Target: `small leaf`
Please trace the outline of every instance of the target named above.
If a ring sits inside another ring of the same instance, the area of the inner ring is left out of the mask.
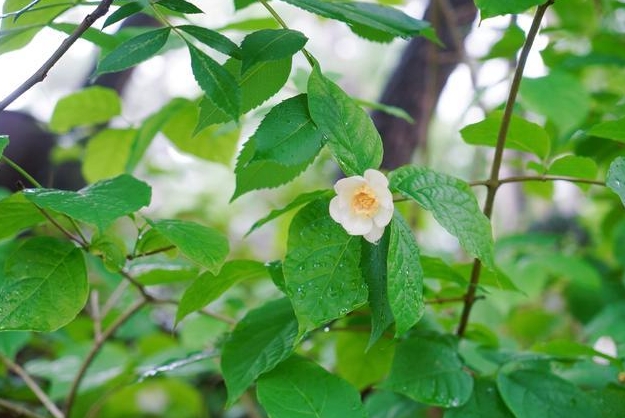
[[[434,217],[448,232],[457,237],[460,243],[469,254],[480,259],[489,269],[494,269],[493,248],[493,242],[490,221],[479,209],[475,196],[467,184],[459,179],[423,167],[411,166],[404,166],[390,173],[389,178],[391,188],[396,190],[406,197],[412,198],[425,209],[431,211]]]
[[[319,68],[315,65],[308,82],[308,100],[310,115],[323,134],[328,138],[327,142],[332,152],[344,173],[349,176],[354,175],[362,175],[366,169],[371,168],[377,169],[381,165],[383,149],[380,136],[369,116],[342,90],[335,84],[321,74]]]
[[[237,11],[245,8],[259,0],[234,0],[235,10],[237,10]]]
[[[4,274],[0,276],[0,330],[28,330],[49,332],[57,329],[72,321],[85,305],[88,294],[87,273],[82,251],[69,242],[47,237],[36,237],[26,241],[11,254],[4,267]]]
[[[204,12],[193,4],[184,0],[160,0],[155,3],[156,4],[172,11],[177,12],[188,14],[195,14],[202,13]]]
[[[591,158],[572,155],[567,155],[562,157],[561,157],[552,162],[546,173],[550,175],[557,175],[573,177],[592,180],[596,178],[598,170],[597,164]],[[574,183],[584,190],[588,189],[591,185],[580,183]]]
[[[9,137],[6,135],[0,135],[0,157],[2,157],[4,150],[8,145],[9,143]]]
[[[449,409],[445,414],[445,418],[514,418],[514,417],[503,401],[498,392],[495,382],[491,380],[483,378],[477,378],[474,383],[474,388],[470,398],[467,403],[460,407]]]
[[[504,58],[509,59],[514,58],[519,50],[525,42],[526,37],[524,31],[515,23],[511,23],[499,40],[492,45],[487,55],[482,58],[483,60],[495,58]]]
[[[89,140],[85,149],[85,154],[82,169],[82,173],[86,180],[91,183],[118,175],[124,173],[133,142],[136,136],[137,131],[133,129],[104,129],[98,133]]]
[[[297,334],[298,326],[292,307],[288,299],[284,298],[266,304],[259,308],[252,310],[240,321],[224,344],[222,351],[221,367],[228,393],[228,404],[232,405],[260,375],[271,370],[292,353]]]
[[[105,122],[115,116],[119,115],[121,111],[121,102],[118,95],[114,90],[102,87],[94,86],[82,90],[64,97],[57,102],[50,123],[50,129],[58,133],[64,133],[75,127],[88,125],[92,125]]]
[[[176,316],[176,324],[189,314],[195,311],[200,310],[215,300],[231,287],[239,281],[267,277],[268,273],[266,268],[262,263],[249,260],[233,260],[224,264],[219,273],[216,275],[210,272],[206,272],[199,276],[185,291],[179,304]]]
[[[121,42],[121,40],[112,35],[103,32],[90,26],[81,36],[81,38],[86,40],[101,48],[101,55],[109,52],[116,48]],[[52,23],[47,26],[53,29],[64,33],[70,35],[76,31],[79,26],[78,24],[70,23]]]
[[[367,299],[367,288],[360,271],[360,237],[351,236],[346,233],[343,228],[329,216],[329,199],[321,199],[308,204],[297,213],[291,223],[287,244],[287,252],[283,268],[288,296],[291,300],[302,331],[313,329],[335,319],[343,316],[365,303]]]
[[[382,386],[422,403],[444,407],[457,407],[467,402],[473,390],[473,379],[465,370],[454,345],[448,337],[429,335],[427,336],[414,336],[400,342],[397,346],[390,374]]]
[[[227,37],[216,31],[193,25],[182,25],[177,27],[177,28],[187,33],[206,45],[218,51],[235,58],[241,59],[241,51],[237,45]]]
[[[101,28],[105,28],[123,19],[133,15],[141,11],[144,7],[141,3],[137,2],[132,2],[125,4],[119,8],[108,17]]]
[[[414,119],[403,109],[399,107],[395,106],[387,105],[382,103],[370,101],[358,98],[353,98],[354,102],[360,106],[371,109],[375,110],[380,111],[389,115],[394,116],[407,122],[411,124],[415,123]]]
[[[524,417],[540,416],[546,418],[563,418],[572,417],[599,418],[601,415],[588,395],[571,383],[553,374],[538,370],[517,370],[510,373],[499,373],[497,379],[497,385],[504,401],[515,416]]]
[[[539,5],[544,3],[544,0],[475,0],[476,5],[480,11],[481,20],[495,16],[509,14],[518,14],[528,9],[533,6]]]
[[[617,157],[611,164],[607,175],[606,182],[607,186],[615,193],[619,196],[624,206],[625,204],[625,157]]]
[[[149,31],[125,41],[103,58],[98,64],[96,74],[103,74],[111,72],[117,72],[134,66],[156,55],[163,47],[167,41],[171,29],[168,27]]]
[[[300,32],[294,30],[284,29],[265,29],[248,34],[241,43],[242,61],[241,73],[244,74],[255,65],[264,61],[272,61],[290,57],[303,48],[308,39]]]
[[[423,288],[423,272],[419,258],[419,250],[412,231],[400,214],[396,212],[390,226],[390,238],[387,263],[388,263],[388,298],[396,325],[395,337],[400,337],[417,323],[424,313]]]
[[[160,220],[156,221],[151,221],[152,227],[162,234],[186,256],[193,261],[207,268],[212,273],[217,275],[229,251],[229,245],[227,239],[218,231],[212,228],[204,226],[194,222],[178,220]]]
[[[207,55],[191,44],[187,44],[191,58],[192,71],[196,80],[206,95],[214,105],[233,119],[238,120],[241,104],[241,94],[240,89],[236,80],[227,70]]]
[[[620,142],[625,143],[625,117],[616,120],[608,121],[593,126],[587,133],[589,135],[605,138]]]
[[[0,200],[0,239],[10,237],[23,230],[38,224],[44,222],[46,219],[39,209],[25,198],[22,192],[17,192]]]
[[[353,386],[314,363],[297,356],[293,356],[280,364],[272,371],[260,377],[257,386],[257,395],[259,402],[271,418],[299,418],[322,417],[334,418],[338,417],[365,418],[366,414],[360,398],[360,394]]]
[[[114,178],[98,182],[84,188],[77,192],[52,189],[27,189],[23,191],[26,198],[33,203],[44,209],[49,209],[66,215],[77,220],[96,225],[101,233],[117,219],[136,211],[150,203],[151,195],[151,187],[129,175],[124,174]]]

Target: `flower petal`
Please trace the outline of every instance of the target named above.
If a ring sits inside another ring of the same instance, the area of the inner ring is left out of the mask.
[[[393,209],[388,209],[384,207],[381,207],[377,213],[373,218],[373,219],[375,226],[382,228],[389,224],[393,216]]]
[[[384,228],[380,228],[374,225],[373,226],[370,232],[364,235],[364,238],[368,241],[372,243],[376,243],[382,236],[384,232]]]
[[[364,217],[356,216],[346,216],[343,218],[342,225],[350,235],[362,235],[368,233],[374,225],[372,220],[368,218]]]
[[[340,206],[340,201],[339,196],[336,196],[331,199],[329,206],[329,211],[330,215],[335,222],[340,223],[342,222],[342,218],[344,212]]]
[[[379,186],[384,188],[388,188],[388,180],[384,174],[377,170],[373,169],[367,169],[364,174],[364,178],[367,180],[370,185],[374,186]]]
[[[393,198],[392,194],[387,187],[383,187],[379,185],[371,185],[370,187],[375,193],[378,200],[379,205],[385,208],[390,209],[394,208]]]
[[[338,180],[334,186],[335,191],[338,195],[347,194],[351,196],[356,189],[364,184],[368,182],[361,176],[353,176],[351,177],[345,178]]]

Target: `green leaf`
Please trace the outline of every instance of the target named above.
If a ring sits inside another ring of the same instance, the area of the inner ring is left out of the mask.
[[[406,197],[412,198],[425,209],[431,211],[434,217],[448,232],[457,237],[463,248],[471,255],[480,259],[489,269],[494,269],[493,248],[493,241],[490,222],[479,209],[475,196],[468,185],[459,179],[423,167],[411,166],[404,166],[390,173],[389,178],[391,188],[396,190]]]
[[[308,111],[307,96],[302,94],[288,99],[273,107],[260,124],[253,136],[256,146],[255,153],[251,162],[270,160],[286,166],[294,166],[309,162],[317,156],[324,144],[323,134],[312,121]]]
[[[625,416],[625,389],[619,386],[611,384],[600,390],[592,391],[591,395],[600,409],[603,417],[616,417]]]
[[[497,385],[504,401],[515,416],[524,417],[565,418],[578,417],[591,418],[600,417],[600,413],[587,395],[573,384],[553,374],[538,370],[517,370],[510,373],[499,373],[497,379]]]
[[[111,72],[117,72],[134,66],[156,55],[163,47],[167,41],[170,31],[170,27],[158,29],[149,31],[125,41],[104,57],[98,64],[96,71],[97,75]]]
[[[266,267],[260,262],[248,260],[232,260],[224,264],[218,274],[214,274],[210,272],[206,272],[199,276],[185,291],[179,304],[176,316],[176,324],[189,314],[203,308],[215,300],[231,287],[239,281],[267,277],[268,273]]]
[[[212,274],[217,274],[221,268],[230,248],[227,239],[218,231],[191,221],[173,220],[156,220],[158,221],[151,221],[151,226],[164,236],[183,253],[186,257],[208,269]]]
[[[267,303],[261,307],[250,311],[237,325],[229,338],[225,342],[222,350],[221,367],[228,393],[228,404],[232,405],[260,375],[271,370],[292,353],[297,334],[298,326],[292,307],[288,299],[284,298]]]
[[[444,407],[457,407],[466,403],[470,397],[473,389],[473,380],[470,374],[464,370],[464,366],[458,355],[455,345],[449,337],[430,335],[425,336],[413,336],[406,340],[401,341],[397,346],[390,374],[382,386],[422,403]]]
[[[64,97],[57,102],[50,123],[50,129],[58,133],[64,133],[75,127],[89,125],[93,125],[107,121],[113,117],[119,115],[121,111],[121,102],[119,97],[114,90],[102,87],[94,86],[82,90]]]
[[[546,173],[550,175],[557,175],[588,179],[592,180],[596,178],[598,171],[597,164],[591,158],[572,155],[567,155],[562,157],[561,157],[552,162]],[[574,183],[584,190],[588,189],[591,185],[579,183]]]
[[[146,286],[184,282],[197,278],[200,270],[198,265],[186,259],[180,258],[174,259],[157,257],[144,257],[133,260],[126,264],[128,271],[135,279],[139,283]]]
[[[520,88],[521,103],[530,110],[545,116],[555,124],[561,135],[567,134],[582,123],[590,110],[590,96],[586,89],[576,77],[563,72],[553,72],[546,76],[532,79],[528,78],[523,79]]]
[[[468,284],[463,275],[447,264],[440,258],[431,257],[420,255],[420,262],[423,269],[425,278],[432,278],[452,282],[464,287]]]
[[[606,181],[607,186],[615,193],[619,196],[624,206],[625,204],[625,157],[618,157],[611,163],[607,174]]]
[[[328,190],[319,190],[298,195],[295,199],[285,206],[279,209],[272,210],[268,215],[254,223],[246,234],[246,237],[248,235],[265,224],[294,209],[303,205],[323,197],[330,196],[332,192]]]
[[[2,157],[4,150],[8,145],[9,143],[9,137],[6,135],[0,135],[0,157]]]
[[[612,140],[625,143],[625,117],[615,120],[608,121],[595,125],[588,130],[587,134],[603,138],[607,138]]]
[[[203,13],[203,11],[193,4],[184,0],[160,0],[155,3],[156,4],[172,11],[177,12],[188,14],[194,14]]]
[[[360,390],[362,390],[382,380],[387,374],[390,368],[394,351],[394,345],[386,341],[379,342],[371,347],[368,347],[368,337],[365,333],[341,332],[337,334],[336,347],[336,373]]]
[[[356,104],[363,107],[371,109],[380,111],[389,115],[402,119],[411,124],[415,123],[414,119],[403,109],[399,107],[388,105],[382,103],[370,101],[358,98],[352,98]]]
[[[91,183],[118,175],[124,173],[133,142],[138,131],[134,129],[104,129],[91,138],[87,144],[82,169],[82,173],[86,180]]]
[[[2,334],[2,338],[0,338],[0,353],[6,357],[14,360],[19,351],[27,345],[31,339],[32,334],[28,332],[18,331],[3,331]]]
[[[312,417],[327,418],[366,418],[366,413],[360,399],[360,394],[354,387],[311,361],[295,356],[293,356],[280,364],[272,371],[260,377],[257,386],[257,395],[259,402],[271,418],[308,418]]]
[[[240,89],[236,80],[227,70],[207,55],[191,44],[187,44],[190,54],[192,71],[197,82],[211,102],[232,119],[238,120],[241,106],[241,94]]]
[[[491,380],[483,378],[475,379],[473,392],[467,403],[458,408],[449,409],[445,414],[445,418],[515,418],[507,407],[498,392],[495,382]]]
[[[228,38],[220,33],[203,27],[192,25],[181,25],[176,27],[192,36],[204,44],[218,51],[235,58],[241,59],[241,51],[237,44],[236,44]]]
[[[308,204],[296,214],[290,226],[287,244],[287,252],[283,268],[288,296],[291,300],[302,331],[313,329],[335,319],[343,316],[365,303],[367,299],[367,288],[360,271],[360,237],[349,236],[341,226],[330,217],[328,208],[329,204],[328,199],[320,199]]]
[[[423,299],[423,272],[419,257],[419,250],[412,231],[400,214],[396,212],[390,226],[390,239],[387,262],[388,266],[388,297],[390,305],[396,324],[395,336],[398,337],[402,335],[415,325],[423,315],[425,306]]]
[[[0,239],[10,237],[23,230],[38,224],[44,222],[46,219],[39,209],[25,198],[22,192],[18,192],[6,197],[0,201]]]
[[[102,27],[103,29],[119,21],[135,14],[144,9],[144,5],[138,2],[130,2],[123,5],[110,15],[105,21]]]
[[[240,10],[254,3],[259,0],[234,0],[235,10]]]
[[[149,185],[129,175],[124,174],[112,179],[100,181],[84,188],[77,192],[52,189],[26,189],[23,193],[29,201],[44,209],[49,209],[66,215],[77,220],[96,225],[101,233],[118,218],[132,213],[149,204],[151,197],[151,189]]]
[[[370,418],[420,418],[426,416],[425,411],[427,407],[408,398],[390,391],[380,390],[376,389],[365,398],[365,406]]]
[[[499,15],[512,14],[518,14],[528,9],[533,6],[539,5],[544,3],[544,0],[475,0],[476,5],[480,11],[480,15],[481,19],[484,19]]]
[[[28,330],[49,332],[57,329],[72,321],[85,305],[88,294],[87,272],[82,252],[70,242],[47,237],[36,237],[26,241],[11,254],[4,267],[4,274],[0,276],[0,330]]]
[[[349,176],[354,175],[362,175],[366,169],[371,168],[377,169],[381,165],[383,149],[380,136],[369,116],[342,90],[335,84],[321,74],[319,68],[315,65],[308,82],[308,102],[310,114],[315,123],[326,137],[330,148],[344,173]]]
[[[538,342],[531,347],[533,351],[547,354],[559,357],[577,359],[581,357],[600,357],[612,362],[615,366],[619,367],[621,362],[617,359],[596,350],[589,346],[573,341],[560,339],[544,342]]]
[[[89,246],[89,252],[101,258],[106,268],[113,272],[120,272],[126,263],[126,258],[127,250],[124,243],[121,238],[112,234],[97,234],[92,239]]]
[[[117,47],[121,43],[120,39],[113,35],[108,34],[92,27],[89,27],[80,37],[101,48],[101,54],[107,53]],[[64,33],[70,35],[75,32],[79,25],[72,23],[52,23],[47,26],[53,29]]]
[[[483,60],[495,58],[504,58],[509,59],[514,58],[519,50],[525,42],[526,37],[524,31],[515,23],[511,23],[501,37],[490,49],[487,55],[482,58]]]
[[[514,149],[535,154],[542,159],[548,156],[550,149],[550,138],[546,131],[541,127],[518,116],[512,115],[504,147],[510,149]],[[497,145],[497,139],[503,116],[503,112],[497,111],[492,113],[485,119],[477,123],[468,125],[460,131],[462,137],[465,142],[472,145],[484,145],[494,147]]]
[[[312,0],[282,0],[308,11],[330,19],[338,20],[348,24],[351,27],[356,26],[365,27],[371,31],[380,32],[394,36],[408,38],[419,34],[430,27],[427,22],[413,18],[398,10],[393,8],[373,3],[334,1]]]
[[[305,35],[298,31],[286,29],[264,29],[252,33],[246,36],[241,44],[242,62],[241,73],[244,74],[255,65],[264,61],[272,61],[290,57],[303,48],[308,39]]]
[[[232,22],[218,29],[220,31],[232,30],[239,31],[248,32],[256,30],[265,29],[276,29],[280,28],[280,24],[272,17],[264,17],[260,18],[250,18]]]

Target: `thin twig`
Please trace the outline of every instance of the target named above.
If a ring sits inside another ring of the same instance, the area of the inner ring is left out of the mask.
[[[44,392],[41,388],[22,367],[0,352],[0,359],[5,366],[19,376],[35,395],[46,409],[47,409],[54,418],[64,418],[64,415],[49,397]]]
[[[145,287],[134,278],[127,272],[123,270],[120,270],[119,273],[131,283],[141,294],[145,300],[150,302],[154,300],[154,297],[148,293],[145,289]]]
[[[425,304],[443,304],[459,302],[466,302],[467,297],[466,293],[465,295],[456,297],[444,298],[439,298],[429,299],[424,301]],[[485,298],[483,296],[474,296],[475,301],[476,300]]]
[[[487,188],[487,192],[483,212],[489,219],[492,216],[494,201],[500,183],[499,175],[503,159],[504,148],[513,111],[527,59],[535,39],[539,30],[542,19],[548,7],[552,5],[555,0],[548,0],[547,2],[538,7],[524,45],[521,52],[511,85],[504,112],[501,125],[498,133],[497,142],[489,179],[486,184]],[[466,296],[458,328],[456,333],[461,338],[465,333],[472,307],[476,300],[476,293],[480,277],[481,267],[481,262],[477,257],[474,261]]]
[[[16,163],[4,155],[2,155],[0,160],[4,162],[12,168],[17,172],[35,187],[38,188],[42,188],[43,186],[27,172],[21,167]]]
[[[160,248],[138,254],[131,254],[127,255],[126,259],[129,260],[133,260],[138,258],[145,257],[168,251],[173,249],[177,247],[175,245],[171,245],[169,246]]]
[[[16,16],[16,18],[23,13],[27,11],[35,5],[41,1],[42,0],[34,0],[22,8],[21,9],[3,14],[0,15],[0,19],[3,19],[12,16]]]
[[[122,280],[119,284],[113,291],[107,300],[104,304],[101,310],[101,318],[105,318],[121,298],[128,287],[129,286],[128,281]]]
[[[34,412],[29,410],[21,405],[17,404],[5,399],[0,398],[0,411],[3,409],[16,413],[19,416],[30,418],[47,418]]]
[[[0,102],[0,111],[3,110],[26,92],[36,84],[44,80],[50,70],[58,61],[80,37],[86,30],[92,26],[95,21],[107,13],[113,0],[102,0],[93,12],[85,17],[78,27],[74,31],[71,35],[67,37],[45,63],[30,77],[16,89]]]
[[[232,326],[237,324],[236,320],[227,316],[210,311],[206,308],[196,311],[201,314],[218,320]],[[180,301],[173,299],[164,299],[160,298],[152,297],[151,303],[160,304],[164,304],[179,305]]]

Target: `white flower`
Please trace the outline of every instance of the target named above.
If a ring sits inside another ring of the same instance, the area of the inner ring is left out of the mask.
[[[603,354],[613,357],[617,357],[617,349],[616,344],[612,338],[608,336],[600,336],[593,346],[594,350]],[[602,357],[597,356],[593,356],[593,361],[597,364],[605,365],[610,364],[608,360]]]
[[[367,169],[363,176],[354,176],[338,180],[334,187],[337,194],[331,201],[329,207],[330,215],[337,223],[341,224],[350,235],[363,235],[366,240],[372,243],[377,242],[383,234],[385,226],[389,223],[393,215],[394,207],[392,195],[388,188],[388,179],[380,172],[373,169]]]

